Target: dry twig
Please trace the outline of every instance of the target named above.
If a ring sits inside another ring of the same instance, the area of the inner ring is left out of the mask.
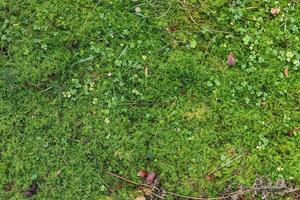
[[[195,197],[183,195],[168,191],[165,191],[165,194],[186,199],[197,200],[218,200],[229,199],[247,194],[252,193],[271,193],[279,195],[296,194],[294,193],[300,192],[300,188],[294,188],[292,187],[288,188],[284,186],[262,186],[256,187],[256,185],[254,185],[250,188],[243,188],[237,191],[229,193],[223,196],[209,198],[203,197]],[[149,192],[154,196],[160,199],[165,199],[164,197],[159,195],[155,193],[153,189],[155,189],[159,190],[160,189],[150,185],[138,183],[128,179],[116,174],[109,172],[106,173],[109,175],[115,177],[124,181],[143,188],[142,189],[145,193],[145,188],[152,189],[151,191],[146,190]]]
[[[182,1],[178,0],[178,1],[188,13],[190,18],[192,22],[198,25],[199,25],[194,19],[191,12],[187,7]]]

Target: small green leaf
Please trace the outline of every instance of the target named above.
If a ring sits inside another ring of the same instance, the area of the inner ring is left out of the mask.
[[[197,44],[197,41],[196,40],[192,40],[190,43],[190,47],[193,48],[195,48]]]
[[[249,44],[252,38],[248,35],[246,35],[243,39],[244,44],[247,45]]]

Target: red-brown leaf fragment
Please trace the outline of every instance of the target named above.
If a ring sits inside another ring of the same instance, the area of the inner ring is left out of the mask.
[[[167,28],[166,27],[166,31],[171,33],[176,31],[177,30],[176,26],[173,25],[171,26]]]
[[[208,175],[205,177],[207,181],[211,182],[215,180],[216,177],[212,174]]]
[[[289,72],[288,67],[286,67],[283,72],[286,78],[287,77],[289,76]]]
[[[156,173],[152,172],[148,174],[146,180],[147,184],[152,185],[154,182],[156,177]]]
[[[271,14],[274,16],[278,15],[280,11],[280,8],[271,8]]]
[[[234,66],[236,64],[236,60],[234,54],[231,52],[230,52],[227,57],[227,64],[231,66]]]
[[[137,176],[144,178],[147,177],[148,173],[146,171],[142,170],[140,170],[137,174]]]
[[[29,198],[36,194],[38,189],[38,184],[37,183],[33,183],[31,184],[29,189],[23,193],[24,197]]]
[[[25,191],[27,192],[23,192],[25,193],[23,194],[25,198],[29,198],[33,196],[33,193],[30,191]]]

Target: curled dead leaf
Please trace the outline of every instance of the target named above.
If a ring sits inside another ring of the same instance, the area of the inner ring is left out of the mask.
[[[171,26],[167,28],[166,27],[166,31],[172,33],[172,32],[176,32],[177,29],[176,26],[173,25]]]
[[[227,57],[227,64],[231,66],[234,66],[236,64],[236,60],[234,54],[231,52],[230,52]]]
[[[23,193],[23,195],[25,198],[29,198],[36,194],[38,189],[38,184],[34,182],[34,183],[31,184],[28,190]]]
[[[295,135],[299,130],[300,132],[300,127],[295,127],[297,128],[294,128],[290,130],[289,129],[288,135],[291,136]]]
[[[33,196],[33,193],[31,191],[28,191],[24,192],[23,196],[26,198],[29,198]]]
[[[271,14],[274,16],[278,15],[280,12],[280,8],[271,8]]]
[[[156,173],[152,172],[150,173],[148,173],[146,180],[147,184],[151,185],[152,184],[153,184],[156,178]]]
[[[289,75],[289,71],[287,66],[286,69],[285,67],[283,72],[285,77],[288,77]]]
[[[59,170],[56,172],[56,176],[59,177],[61,176],[62,172],[63,171]]]
[[[140,170],[137,174],[137,176],[144,178],[147,177],[148,173],[146,171],[142,170]]]
[[[261,101],[260,104],[261,107],[265,107],[267,104],[267,102]]]
[[[211,182],[215,180],[217,178],[212,174],[210,174],[206,176],[205,179],[209,182]]]
[[[229,155],[233,156],[237,153],[236,152],[235,148],[231,147],[233,148],[228,149],[228,151],[227,151]]]

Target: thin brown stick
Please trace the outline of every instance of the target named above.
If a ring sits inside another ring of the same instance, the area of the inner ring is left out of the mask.
[[[92,9],[92,10],[85,19],[85,20],[81,26],[80,30],[79,30],[78,34],[81,34],[83,31],[87,23],[95,9],[97,8],[101,1],[102,0],[98,0],[98,1]],[[72,38],[70,36],[70,39],[66,42],[69,43],[70,42]]]
[[[109,175],[113,176],[117,178],[125,181],[134,185],[141,186],[149,188],[153,188],[152,186],[145,184],[135,182],[119,175],[112,173],[107,171],[106,173]]]
[[[220,200],[229,198],[235,195],[241,195],[253,192],[254,191],[274,190],[276,190],[285,189],[281,187],[263,187],[261,188],[250,188],[243,190],[238,191],[227,194],[229,195],[217,197],[213,198],[213,197],[208,198],[200,197],[194,197],[182,195],[171,192],[166,191],[166,193],[171,195],[174,196],[183,198],[187,199],[198,200]],[[277,194],[281,195],[294,193],[300,191],[300,189],[295,189],[291,190],[287,190],[280,192],[275,192],[273,193]]]
[[[164,199],[165,198],[157,194],[152,191],[145,191],[142,187],[141,190],[145,193],[143,194],[148,194],[149,193],[154,196],[160,199]]]
[[[255,10],[259,8],[260,7],[247,7],[244,9],[249,10]]]
[[[210,41],[206,47],[205,48],[205,53],[208,53],[208,50],[214,39],[215,40],[219,35],[220,34],[216,34]]]
[[[107,171],[106,174],[107,172],[107,174],[122,180],[124,181],[140,187],[140,186],[145,187],[150,189],[157,188],[154,186],[152,186],[145,184],[138,183],[133,181],[121,176]],[[161,199],[163,199],[165,198],[151,191],[149,191],[152,195],[157,197]],[[143,193],[144,191],[142,187]]]
[[[91,15],[100,3],[101,1],[102,0],[98,0],[98,1],[92,9],[92,10],[86,18],[83,24],[82,25],[80,31],[79,29],[79,34],[82,33],[83,29],[84,31],[85,26],[89,19],[90,19]]]
[[[218,30],[205,27],[202,27],[203,30],[207,30],[207,31],[219,33],[230,34],[235,34],[233,32]]]
[[[187,196],[178,194],[171,192],[166,192],[166,193],[171,195],[177,197],[188,199],[197,200],[216,200],[220,199],[219,197],[215,198],[211,198],[197,197]]]
[[[167,15],[169,12],[171,8],[171,5],[170,5],[166,12],[161,15],[158,17],[157,16],[158,19]]]
[[[192,15],[190,10],[188,9],[184,3],[179,0],[178,1],[184,8],[188,13],[192,22],[198,25],[199,25],[194,19]]]

